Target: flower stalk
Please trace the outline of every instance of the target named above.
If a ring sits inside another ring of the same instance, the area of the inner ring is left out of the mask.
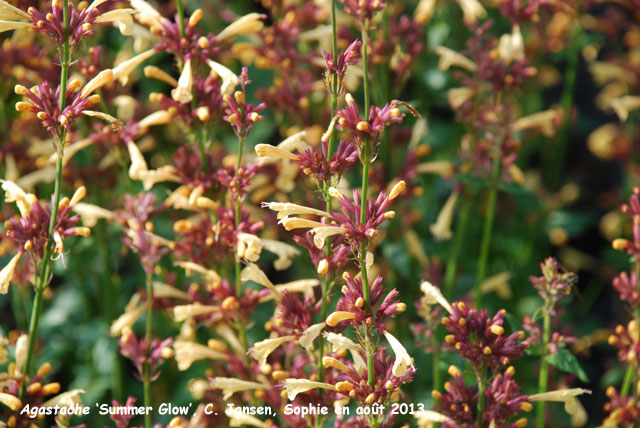
[[[35,287],[35,294],[29,326],[28,344],[25,362],[25,374],[31,378],[33,354],[42,306],[43,294],[48,284],[51,271],[52,251],[53,240],[51,239],[57,218],[61,196],[62,171],[63,167],[63,154],[66,132],[64,126],[58,136],[56,147],[57,155],[54,188],[54,194],[48,231],[48,239],[40,265],[39,275]],[[66,96],[70,63],[69,20],[69,0],[64,0],[63,5],[63,17],[65,40],[62,46],[60,57],[61,70],[60,81],[60,92],[59,107],[62,112],[66,105]],[[27,382],[23,382],[19,396],[24,396]]]
[[[181,37],[184,38],[185,36],[185,26],[184,21],[185,17],[184,12],[184,7],[182,1],[183,0],[176,0],[176,6],[178,17],[179,22],[178,23],[179,28]]]
[[[361,196],[360,224],[364,225],[366,221],[366,216],[367,198],[369,177],[370,155],[370,140],[367,135],[364,142],[363,153],[361,159],[363,166]],[[364,114],[365,121],[369,121],[370,100],[369,96],[368,61],[368,50],[369,20],[365,19],[363,24],[362,33],[362,38],[364,81]],[[363,242],[359,254],[359,260],[361,271],[364,309],[367,313],[371,313],[369,286],[366,263],[367,244]],[[366,334],[368,341],[368,345],[366,350],[367,356],[367,364],[368,382],[372,388],[375,384],[374,361],[374,352],[370,335]]]
[[[145,338],[146,339],[148,348],[147,353],[147,360],[144,367],[144,403],[147,408],[151,405],[151,366],[152,339],[151,335],[152,331],[152,314],[153,292],[153,274],[147,271],[146,278],[146,291],[147,295],[146,304],[146,315]],[[145,414],[145,428],[151,428],[152,424],[150,411]]]
[[[546,358],[547,354],[547,346],[550,340],[551,328],[551,317],[548,311],[545,311],[543,319],[543,332],[541,344],[541,363],[539,375],[538,389],[538,393],[542,393],[547,391],[549,366]],[[545,424],[545,413],[546,405],[544,401],[540,401],[537,407],[536,428],[543,428]],[[547,306],[545,303],[545,309]]]
[[[488,198],[488,205],[483,227],[483,232],[477,269],[475,296],[475,306],[480,308],[482,301],[482,293],[480,287],[482,282],[486,276],[486,272],[495,216],[498,188],[500,173],[500,157],[497,147],[493,157],[491,181]]]
[[[321,283],[321,320],[325,320],[327,316],[327,302],[330,284],[329,283],[330,279],[328,274],[323,276]],[[336,3],[336,0],[332,0],[331,7],[332,31],[332,50],[333,58],[337,58],[338,54],[337,43]],[[333,118],[337,110],[338,102],[338,92],[339,88],[338,83],[338,75],[333,73],[331,83],[331,117]],[[320,382],[324,382],[324,366],[322,362],[324,355],[324,347],[325,341],[323,335],[318,338],[318,352],[317,365],[318,377]],[[329,140],[327,151],[327,161],[330,162],[333,156],[336,138],[336,134],[334,131]],[[324,193],[326,212],[332,212],[332,198],[325,189]],[[331,237],[327,237],[325,244],[325,254],[328,260],[331,254]]]

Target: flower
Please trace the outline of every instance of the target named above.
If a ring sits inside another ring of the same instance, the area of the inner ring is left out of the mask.
[[[498,54],[500,58],[508,63],[521,60],[525,57],[524,47],[524,43],[519,25],[513,26],[511,34],[505,34],[500,37],[498,45]]]
[[[451,49],[441,46],[437,46],[434,50],[440,57],[438,65],[439,70],[444,71],[448,69],[453,66],[462,68],[474,73],[477,69],[477,65],[473,61],[461,54]]]
[[[360,48],[362,44],[361,40],[356,39],[349,45],[347,49],[341,52],[335,60],[332,54],[323,49],[322,50],[322,56],[324,57],[326,65],[326,69],[329,76],[334,75],[341,81],[345,76],[348,66],[356,64],[360,57]]]
[[[537,394],[528,396],[528,400],[533,402],[540,401],[546,401],[563,402],[565,410],[571,417],[572,426],[576,427],[580,427],[586,424],[588,417],[586,411],[577,398],[577,396],[584,394],[590,394],[592,391],[580,388],[574,388],[572,389],[564,389]]]
[[[453,213],[458,196],[460,191],[457,187],[448,198],[443,207],[436,220],[436,222],[430,225],[429,230],[438,241],[452,239],[453,233],[451,230],[451,225],[453,217]]]
[[[353,16],[359,20],[363,24],[371,20],[377,12],[383,10],[386,6],[386,0],[339,0],[344,6],[344,11],[348,14]]]
[[[117,22],[122,35],[131,35],[133,28],[132,9],[117,9],[100,13],[99,7],[108,0],[95,0],[87,7],[85,2],[83,6],[76,8],[72,2],[65,3],[58,1],[51,1],[51,12],[44,14],[31,6],[26,13],[3,0],[0,0],[0,18],[4,21],[0,21],[0,32],[18,29],[32,29],[46,35],[61,48],[66,41],[63,11],[63,4],[68,4],[68,27],[66,31],[71,48],[75,48],[84,39],[94,33],[93,24],[112,22]]]
[[[392,335],[387,331],[382,332],[391,346],[396,356],[392,369],[393,376],[401,377],[407,373],[409,367],[413,367],[413,360],[399,341]]]
[[[269,389],[273,387],[269,384],[265,384],[249,381],[234,378],[220,377],[216,377],[210,380],[210,386],[215,389],[221,389],[223,393],[223,400],[227,400],[232,395],[236,392],[253,390]]]
[[[59,101],[61,89],[59,85],[55,92],[51,89],[47,81],[42,82],[39,86],[35,86],[30,90],[20,85],[15,86],[16,94],[24,96],[27,100],[16,103],[16,111],[29,111],[35,114],[44,126],[55,136],[60,136],[63,129],[70,131],[73,120],[88,110],[92,106],[100,102],[100,97],[91,93],[108,83],[115,77],[113,71],[108,69],[101,72],[91,80],[78,92],[80,85],[79,80],[73,80],[66,86],[66,106],[60,112]]]
[[[292,335],[288,335],[290,336],[285,336],[267,339],[256,343],[253,345],[250,351],[251,356],[259,362],[260,365],[265,364],[268,357],[275,349],[281,345],[286,342],[291,341],[296,339],[296,337]]]
[[[289,378],[284,381],[284,389],[286,393],[289,400],[294,401],[297,395],[308,391],[316,388],[331,390],[335,391],[337,386],[328,383],[313,381],[306,379],[299,379]]]
[[[222,118],[231,125],[234,131],[239,138],[246,138],[252,126],[264,118],[259,114],[266,106],[265,102],[255,106],[251,103],[246,104],[246,86],[252,82],[248,78],[248,71],[247,67],[243,67],[239,80],[242,90],[234,92],[233,97],[226,94],[224,98],[227,104],[225,111],[226,115]],[[223,87],[222,92],[226,92]]]
[[[177,340],[173,345],[175,352],[174,357],[178,365],[178,369],[182,371],[188,370],[195,361],[206,359],[210,359],[226,361],[228,357],[225,353],[194,342]]]
[[[457,302],[451,305],[453,310],[450,316],[442,319],[442,323],[450,334],[445,337],[445,346],[454,351],[467,360],[475,367],[479,369],[488,367],[493,368],[506,365],[515,359],[521,357],[528,344],[527,342],[520,342],[524,337],[524,331],[518,331],[506,336],[502,325],[507,312],[501,309],[494,317],[489,318],[486,310],[479,310],[468,306],[461,302]]]
[[[452,307],[442,294],[439,288],[436,287],[428,281],[421,282],[420,288],[424,295],[427,304],[430,305],[439,304],[444,308],[451,314],[453,311]]]

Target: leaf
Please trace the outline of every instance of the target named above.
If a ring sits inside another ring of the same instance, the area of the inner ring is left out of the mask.
[[[588,383],[589,381],[587,376],[576,357],[568,350],[560,347],[557,354],[552,354],[545,357],[546,361],[553,366],[562,371],[576,375],[583,382]]]

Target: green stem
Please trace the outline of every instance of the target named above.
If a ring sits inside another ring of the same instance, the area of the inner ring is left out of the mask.
[[[571,122],[571,111],[575,94],[575,88],[577,77],[580,53],[580,42],[582,33],[578,24],[575,24],[571,33],[567,55],[569,59],[565,73],[564,87],[561,97],[561,104],[563,112],[563,124],[557,140],[551,141],[553,147],[547,149],[547,155],[549,158],[551,169],[549,180],[551,189],[555,189],[559,186],[561,175],[563,169]]]
[[[465,239],[468,226],[472,204],[471,200],[466,200],[461,203],[463,204],[460,215],[459,222],[456,228],[455,236],[450,256],[447,261],[445,273],[444,288],[444,294],[447,299],[451,300],[453,296],[453,288],[459,259]]]
[[[147,357],[148,359],[144,367],[144,403],[145,407],[151,407],[151,390],[150,386],[151,382],[151,371],[150,362],[152,346],[151,347],[152,337],[152,313],[153,287],[152,285],[153,273],[147,273],[146,278],[146,289],[147,293],[146,306],[146,319],[145,338],[148,347],[147,352]],[[147,412],[145,415],[145,428],[151,428],[152,424],[151,417],[151,413]]]
[[[364,225],[366,222],[366,213],[370,160],[370,142],[367,136],[364,143],[363,153],[361,158],[363,165],[363,170],[361,194],[361,202],[360,223]],[[368,55],[368,44],[369,20],[364,21],[362,31],[363,67],[364,75],[364,109],[365,120],[369,121],[369,102]],[[371,309],[369,289],[369,284],[366,266],[367,242],[361,244],[359,261],[361,272],[364,306],[365,313],[370,313],[374,316]],[[372,338],[367,333],[366,337],[369,342],[366,350],[367,354],[367,362],[368,382],[372,388],[375,384],[374,361],[374,352],[371,340]]]
[[[477,428],[483,428],[483,416],[485,408],[485,387],[484,376],[482,372],[477,374],[478,388],[478,392],[477,415]]]
[[[622,396],[624,396],[628,394],[632,381],[634,372],[634,368],[633,365],[629,365],[625,373],[625,375],[623,383],[620,394]]]
[[[539,375],[538,389],[538,393],[546,392],[548,383],[548,374],[549,366],[546,358],[547,354],[547,345],[550,339],[550,317],[549,312],[545,311],[543,322],[543,334],[541,344],[541,363]],[[536,424],[537,428],[544,428],[545,424],[545,413],[546,403],[543,401],[538,402],[537,411]]]
[[[327,301],[329,290],[329,271],[322,276],[321,287],[321,312],[320,316],[322,321],[326,320],[327,314]],[[335,60],[338,54],[337,43],[336,3],[336,0],[332,0],[331,7],[332,31],[332,53]],[[318,380],[324,382],[324,368],[322,361],[324,354],[324,345],[325,343],[324,336],[320,335],[318,339],[318,355],[317,362]],[[331,84],[331,119],[335,116],[338,104],[338,76],[333,74]],[[333,132],[328,143],[327,156],[327,161],[331,161],[335,147],[336,133]],[[326,212],[332,212],[332,197],[325,191],[325,200]],[[328,261],[331,255],[331,238],[327,237],[325,244],[325,254]]]
[[[236,295],[239,300],[242,297],[241,262],[236,249],[235,260],[235,271],[236,291]],[[238,137],[238,151],[235,171],[234,176],[236,177],[241,166],[243,149],[244,137]],[[248,345],[246,331],[244,323],[238,322],[239,335],[244,348],[244,349],[248,349]],[[241,204],[241,200],[235,200],[235,228],[237,234],[240,224]],[[247,353],[244,357],[248,365],[250,361],[249,355]]]
[[[33,354],[42,306],[43,294],[48,284],[51,268],[52,244],[52,235],[57,221],[61,192],[63,161],[63,151],[67,132],[63,129],[58,137],[57,146],[56,176],[54,186],[54,193],[48,230],[47,240],[40,265],[40,270],[35,289],[36,293],[34,299],[29,328],[28,345],[24,369],[27,378],[31,378]],[[69,0],[64,0],[63,5],[63,17],[65,40],[62,49],[60,61],[61,67],[59,108],[63,111],[66,104],[66,95],[69,72],[70,60],[69,31]],[[26,388],[26,382],[22,382],[20,397],[24,396]]]
[[[500,159],[498,151],[493,157],[492,174],[488,200],[488,206],[483,228],[483,232],[478,262],[475,293],[475,306],[480,307],[482,300],[482,293],[480,287],[482,282],[485,278],[494,222],[495,216],[499,177],[500,171]]]
[[[176,0],[176,5],[178,16],[178,20],[179,20],[178,24],[180,32],[181,37],[184,38],[185,36],[185,26],[184,22],[185,18],[184,9],[183,5],[182,0]]]

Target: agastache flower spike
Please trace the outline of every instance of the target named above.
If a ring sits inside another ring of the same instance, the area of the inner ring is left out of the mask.
[[[246,138],[252,126],[264,118],[259,113],[267,106],[263,103],[259,104],[255,106],[251,103],[246,104],[246,86],[252,82],[248,79],[248,71],[247,67],[243,67],[240,79],[241,91],[236,91],[233,96],[225,95],[224,99],[228,106],[225,110],[224,120],[230,124],[236,134],[240,138]],[[223,87],[222,92],[226,92]]]
[[[0,15],[3,19],[0,23],[0,32],[18,29],[32,29],[46,35],[60,47],[64,44],[66,40],[63,13],[63,2],[57,1],[51,1],[51,11],[45,14],[32,7],[28,9],[27,13],[11,5],[5,1],[0,0]],[[68,42],[72,48],[77,47],[82,40],[94,33],[93,24],[112,22],[117,23],[122,34],[127,36],[132,34],[133,28],[133,9],[116,9],[102,13],[97,9],[108,0],[95,0],[87,7],[86,2],[82,2],[83,7],[76,8],[72,2],[68,2]]]
[[[376,13],[382,10],[386,7],[386,0],[339,0],[344,6],[344,11],[348,14],[356,18],[362,23],[371,20]]]
[[[322,54],[325,60],[327,72],[327,77],[336,76],[340,82],[344,79],[348,66],[356,64],[360,57],[360,50],[362,42],[357,39],[351,43],[347,49],[338,55],[337,59],[334,59],[332,54],[323,49],[322,50]],[[333,88],[329,85],[330,90]]]
[[[524,332],[519,331],[506,336],[502,326],[507,311],[501,310],[494,317],[489,318],[486,310],[479,310],[468,306],[461,302],[453,303],[451,316],[442,319],[442,323],[450,334],[445,338],[445,346],[451,349],[469,361],[476,369],[495,368],[506,365],[511,361],[522,356],[524,351],[528,347],[528,343],[524,340]]]

